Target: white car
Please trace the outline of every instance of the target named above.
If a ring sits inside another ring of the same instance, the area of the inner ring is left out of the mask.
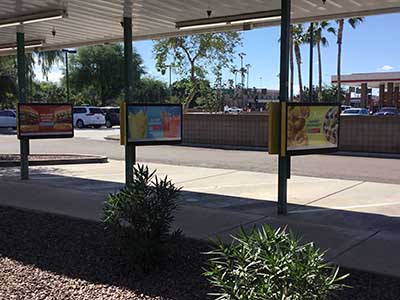
[[[102,127],[106,123],[104,114],[102,112],[100,108],[92,106],[75,106],[73,109],[73,118],[74,126],[78,128],[82,128],[92,126],[96,128],[98,128]]]
[[[352,109],[347,109],[342,112],[341,115],[342,116],[368,116],[369,114],[369,113],[368,109],[362,108],[350,108]]]
[[[226,113],[242,113],[243,111],[243,109],[236,107],[230,107],[232,108],[227,108],[223,111]]]
[[[11,110],[3,110],[1,111],[0,112],[0,128],[16,128],[16,115],[15,111]]]

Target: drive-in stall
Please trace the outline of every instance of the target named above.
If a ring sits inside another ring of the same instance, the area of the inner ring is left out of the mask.
[[[200,33],[231,30],[245,30],[268,26],[281,25],[280,88],[280,100],[281,104],[278,108],[278,117],[281,121],[277,123],[278,143],[280,148],[287,143],[286,137],[282,135],[282,127],[287,125],[282,119],[282,111],[287,109],[289,72],[289,24],[294,23],[387,13],[400,12],[400,0],[372,0],[366,1],[344,0],[267,0],[263,1],[255,0],[211,0],[206,2],[193,0],[182,1],[170,0],[146,0],[140,1],[124,0],[111,0],[107,1],[97,0],[88,1],[80,0],[1,0],[0,5],[0,55],[17,54],[19,93],[19,103],[26,104],[26,95],[25,52],[50,50],[124,41],[125,60],[125,102],[129,104],[137,102],[132,93],[132,40],[144,40]],[[279,152],[279,180],[278,199],[279,213],[286,214],[287,173],[289,168],[289,159],[283,152]],[[21,179],[29,179],[28,169],[29,136],[20,135],[21,141]],[[126,183],[132,179],[132,166],[135,159],[135,142],[125,144],[126,168]],[[333,140],[333,132],[328,137]]]

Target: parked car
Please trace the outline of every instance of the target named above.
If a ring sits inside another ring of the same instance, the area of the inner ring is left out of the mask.
[[[385,115],[383,116],[390,115],[400,115],[400,110],[395,107],[385,107],[381,109],[381,110],[374,114],[376,116],[380,116]]]
[[[92,126],[95,128],[99,128],[104,125],[105,125],[106,121],[105,122],[105,117],[100,108],[92,106],[75,106],[73,110],[73,120],[75,127],[80,128],[88,127]]]
[[[368,116],[369,114],[369,113],[368,109],[362,108],[350,108],[352,109],[347,109],[341,113],[341,116]]]
[[[101,107],[101,109],[103,113],[105,116],[105,124],[107,128],[112,128],[112,126],[120,125],[120,109],[117,107]]]
[[[351,107],[353,106],[345,105],[341,105],[341,112],[345,111],[345,110],[353,108]]]
[[[236,107],[230,107],[232,108],[228,108],[224,109],[224,112],[227,113],[242,113],[243,111],[243,109]]]
[[[4,110],[0,111],[0,128],[11,128],[15,129],[17,125],[16,119],[16,115],[15,111],[11,110]]]

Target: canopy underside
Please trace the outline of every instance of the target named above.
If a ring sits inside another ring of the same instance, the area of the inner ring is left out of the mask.
[[[25,40],[43,40],[43,46],[38,50],[48,50],[121,41],[123,37],[123,32],[121,24],[127,1],[120,0],[0,0],[0,21],[11,18],[43,11],[59,9],[66,9],[68,16],[62,19],[24,25]],[[280,10],[280,0],[211,0],[207,1],[189,0],[134,0],[132,6],[133,30],[133,40],[143,40],[205,32],[209,32],[214,29],[193,30],[189,31],[176,29],[176,22],[201,19],[206,18],[208,8],[212,11],[211,17],[229,16],[264,11]],[[326,0],[325,4],[320,0],[292,0],[292,21],[296,23],[317,20],[400,12],[400,0]],[[11,44],[16,42],[16,26],[0,28],[0,44]],[[253,28],[278,25],[279,21],[274,21],[254,24]],[[217,31],[228,30],[243,30],[242,25],[220,27]],[[10,52],[1,51],[0,55],[10,54]]]

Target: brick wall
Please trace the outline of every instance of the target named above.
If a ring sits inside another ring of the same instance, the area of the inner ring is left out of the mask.
[[[372,116],[358,117],[349,116],[341,118],[340,146],[340,150],[347,151],[375,152],[388,153],[400,153],[400,116]]]
[[[184,129],[183,142],[189,144],[196,144],[222,146],[234,146],[267,148],[268,140],[268,116],[264,114],[219,115],[209,114],[186,114],[184,117]],[[347,151],[373,152],[390,153],[400,153],[400,116],[380,117],[371,116],[363,117],[353,117],[349,116],[341,119],[341,129],[340,150]]]
[[[268,116],[265,114],[241,114],[237,115],[205,114],[186,114],[184,117],[184,121],[183,142],[190,144],[218,145],[227,146],[262,147],[267,147],[268,141]]]

